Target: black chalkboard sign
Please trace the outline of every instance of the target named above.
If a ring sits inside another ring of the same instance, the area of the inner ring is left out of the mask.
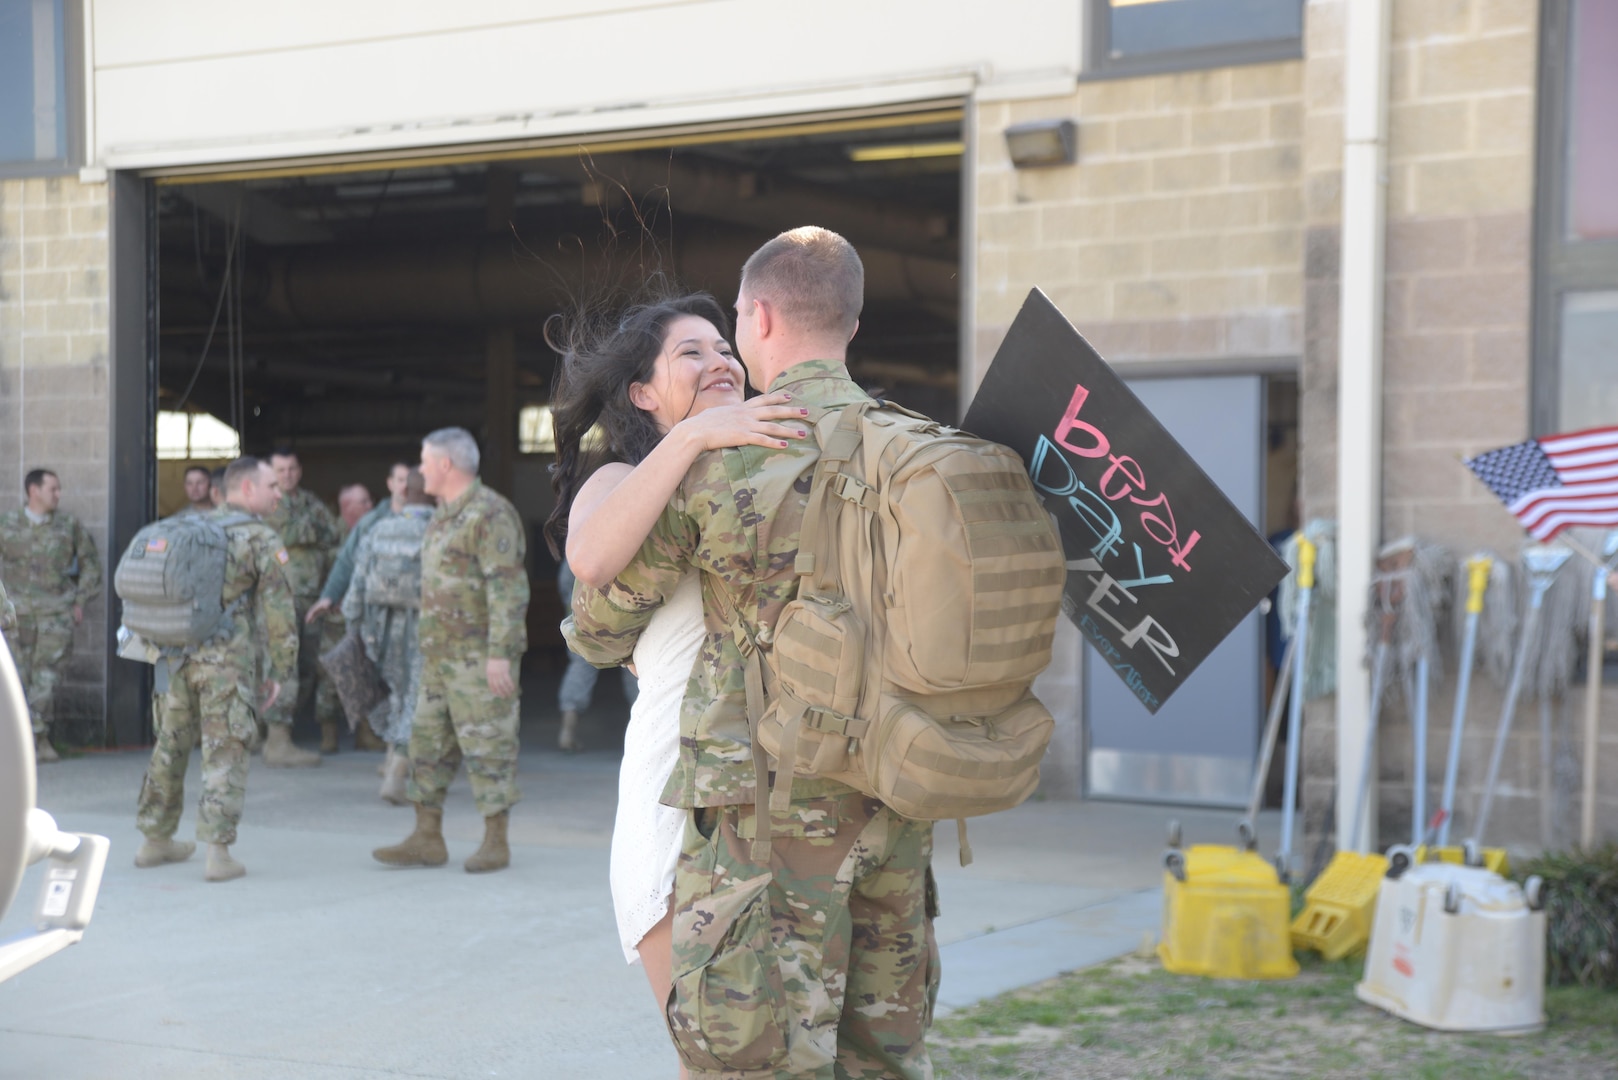
[[[1058,521],[1069,564],[1064,609],[1103,660],[1153,713],[1289,571],[1264,539],[1041,291],[1031,292],[983,380],[962,427],[971,433],[1009,446],[1021,455],[1038,492]]]

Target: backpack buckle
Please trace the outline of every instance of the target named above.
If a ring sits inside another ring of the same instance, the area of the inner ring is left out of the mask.
[[[854,740],[863,737],[869,729],[869,722],[863,719],[843,715],[822,707],[806,708],[803,721],[804,725],[827,734],[842,735]]]
[[[839,472],[829,486],[832,493],[846,501],[856,504],[862,509],[874,512],[878,503],[877,491],[851,475]]]

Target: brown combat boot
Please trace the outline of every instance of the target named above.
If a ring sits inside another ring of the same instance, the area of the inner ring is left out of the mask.
[[[188,841],[177,841],[171,838],[147,838],[140,847],[135,856],[134,863],[137,868],[149,868],[161,865],[186,861],[194,852],[196,843]]]
[[[386,772],[379,793],[382,799],[396,806],[403,806],[408,804],[406,780],[409,772],[411,762],[408,754],[400,754],[390,749]]]
[[[566,752],[576,752],[583,747],[578,735],[578,726],[579,720],[577,712],[573,710],[564,710],[561,715],[561,724],[558,741],[559,748]]]
[[[320,754],[335,754],[339,751],[338,726],[335,721],[322,721],[320,725],[321,731]]]
[[[205,871],[205,880],[209,882],[223,882],[245,876],[246,870],[243,864],[231,857],[228,845],[219,843],[209,843]]]
[[[376,734],[367,721],[361,720],[354,732],[355,750],[372,752],[385,751],[390,747]]]
[[[54,763],[60,760],[59,755],[47,736],[43,734],[38,734],[35,740],[35,751],[36,763]]]
[[[304,767],[317,766],[322,763],[319,754],[299,748],[292,743],[290,725],[276,723],[268,725],[268,731],[263,750],[263,761],[266,766],[275,767]]]
[[[418,804],[416,808],[416,825],[411,835],[398,845],[376,849],[372,853],[376,860],[389,866],[408,867],[441,866],[447,862],[447,850],[442,833],[442,808],[427,808]]]
[[[507,829],[509,818],[509,809],[485,818],[485,836],[478,850],[465,861],[464,868],[468,873],[482,873],[508,868],[510,861],[510,853],[507,838]]]

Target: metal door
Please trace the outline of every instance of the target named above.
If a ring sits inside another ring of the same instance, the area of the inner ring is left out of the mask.
[[[1084,689],[1087,738],[1087,795],[1095,798],[1233,806],[1246,804],[1261,724],[1263,620],[1256,610],[1233,630],[1154,717],[1117,678],[1086,655]],[[1256,528],[1263,519],[1264,420],[1262,375],[1129,380],[1129,386]]]

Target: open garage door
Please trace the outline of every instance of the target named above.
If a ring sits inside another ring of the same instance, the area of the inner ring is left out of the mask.
[[[760,243],[785,228],[814,223],[841,231],[859,248],[867,267],[867,308],[849,360],[856,379],[900,403],[951,421],[957,412],[960,305],[961,109],[935,106],[918,111],[814,120],[726,131],[684,132],[594,144],[506,147],[377,162],[267,163],[249,170],[158,177],[159,409],[207,412],[239,432],[243,451],[262,453],[283,442],[300,451],[307,486],[334,504],[338,487],[359,480],[378,494],[391,460],[414,460],[423,433],[447,425],[464,425],[481,438],[487,482],[513,499],[532,531],[532,651],[559,650],[560,604],[546,584],[555,568],[536,531],[551,507],[545,416],[557,360],[542,338],[545,319],[609,289],[631,286],[659,270],[731,304],[741,263]],[[159,511],[177,508],[182,498],[177,466],[159,479]]]

